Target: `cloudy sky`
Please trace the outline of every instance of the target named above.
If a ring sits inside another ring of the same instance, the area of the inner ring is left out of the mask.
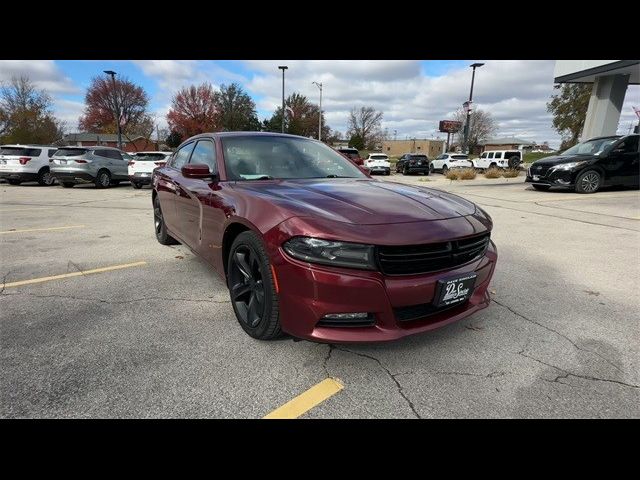
[[[492,113],[498,124],[500,136],[516,136],[536,142],[549,141],[552,146],[559,146],[560,138],[551,127],[551,117],[546,111],[546,103],[553,91],[553,77],[554,61],[455,60],[399,61],[289,61],[285,60],[233,61],[82,61],[67,60],[63,61],[0,61],[0,81],[5,81],[16,75],[26,75],[53,96],[56,115],[65,121],[69,132],[76,131],[78,117],[82,111],[84,95],[92,77],[106,70],[113,70],[145,88],[151,99],[150,107],[161,127],[166,126],[165,116],[168,111],[172,94],[180,87],[207,81],[215,86],[236,81],[255,99],[260,119],[268,118],[281,101],[281,73],[276,66],[284,64],[289,66],[286,75],[286,94],[298,91],[317,103],[319,91],[312,81],[323,82],[323,108],[329,127],[345,133],[348,111],[355,106],[372,106],[384,113],[383,127],[392,134],[397,130],[397,137],[438,138],[438,121],[447,118],[468,98],[471,75],[468,65],[476,61],[484,62],[485,66],[477,70],[474,92],[476,106]],[[631,106],[640,106],[640,86],[629,86],[617,133],[626,133],[637,120]]]

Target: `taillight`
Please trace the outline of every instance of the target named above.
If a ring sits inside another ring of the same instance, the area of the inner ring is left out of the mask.
[[[80,164],[89,163],[85,160],[75,160],[76,163],[82,163]]]
[[[22,165],[26,165],[29,160],[30,162],[31,158],[29,157],[20,157],[19,159],[19,163]]]
[[[133,166],[135,163],[135,161],[129,161],[128,164],[128,166]]]

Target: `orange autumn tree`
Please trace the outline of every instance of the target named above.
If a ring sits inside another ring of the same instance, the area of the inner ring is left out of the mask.
[[[209,132],[218,130],[217,99],[217,93],[210,83],[204,83],[198,86],[185,87],[180,90],[173,96],[170,110],[167,115],[167,120],[170,130],[177,133],[184,139],[200,133]]]

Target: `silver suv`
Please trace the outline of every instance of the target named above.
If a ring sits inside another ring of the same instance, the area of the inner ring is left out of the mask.
[[[41,185],[52,185],[54,181],[50,174],[49,167],[50,159],[58,147],[41,145],[21,145],[4,145],[0,146],[0,179],[6,180],[12,185],[18,185],[23,182],[36,181]]]
[[[128,163],[130,156],[116,148],[101,146],[93,146],[89,147],[60,147],[50,160],[51,175],[65,188],[69,188],[79,183],[94,183],[97,188],[106,188],[112,185],[116,185],[121,181],[128,181]]]

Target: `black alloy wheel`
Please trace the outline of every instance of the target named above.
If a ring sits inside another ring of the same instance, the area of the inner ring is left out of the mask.
[[[108,188],[111,184],[111,177],[108,171],[104,170],[102,170],[98,172],[95,182],[96,187],[101,189],[104,188]]]
[[[281,336],[278,302],[275,285],[268,257],[262,241],[256,233],[248,231],[242,233],[235,239],[231,248],[228,260],[228,284],[232,305],[237,318],[242,328],[252,337],[263,340],[268,340]]]
[[[575,192],[580,193],[594,193],[598,191],[600,187],[601,183],[601,177],[600,173],[594,170],[589,170],[579,174],[576,180]]]

